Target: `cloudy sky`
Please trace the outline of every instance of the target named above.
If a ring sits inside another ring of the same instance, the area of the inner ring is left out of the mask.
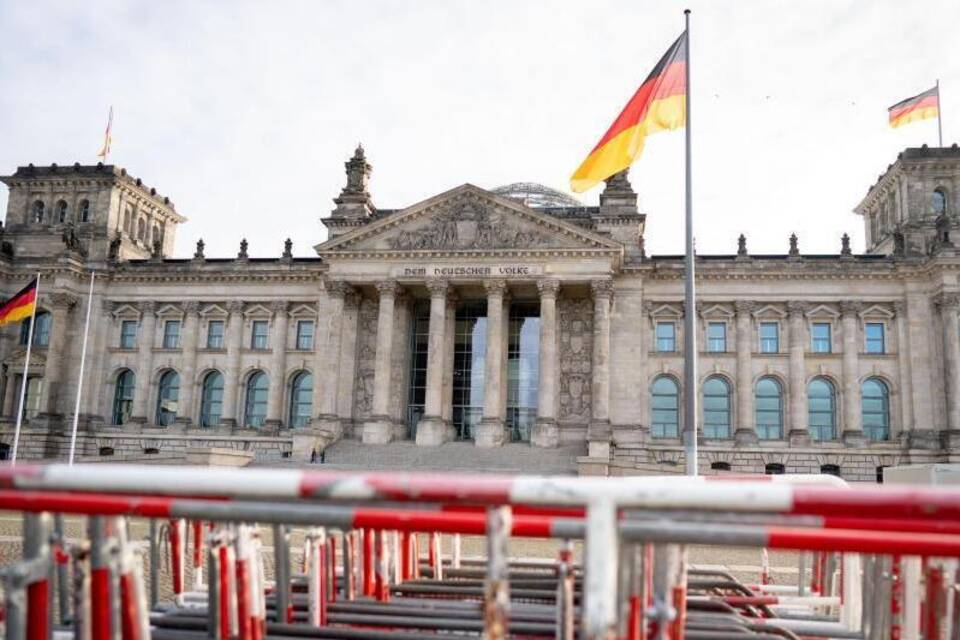
[[[960,1],[726,0],[585,2],[507,1],[140,2],[0,0],[0,172],[11,173],[17,165],[95,163],[109,106],[115,109],[113,161],[172,199],[189,220],[179,232],[177,256],[189,256],[198,237],[205,238],[208,256],[233,256],[242,237],[249,237],[251,256],[279,256],[284,238],[292,236],[297,255],[312,255],[312,246],[326,237],[322,223],[344,182],[343,163],[361,141],[374,168],[371,190],[377,206],[403,207],[467,181],[488,188],[515,181],[534,181],[567,191],[568,178],[681,29],[684,5],[693,9],[692,58],[695,211],[699,251],[730,253],[743,231],[753,252],[786,252],[788,234],[798,232],[803,252],[838,252],[841,233],[850,231],[856,251],[863,251],[862,225],[851,209],[902,147],[937,143],[935,120],[893,130],[886,124],[886,107],[941,81],[945,141],[960,141],[960,59],[955,50]],[[683,139],[679,132],[654,136],[630,173],[647,218],[647,248],[656,253],[682,253]],[[0,208],[6,209],[6,191],[0,187]],[[596,189],[581,198],[596,204]]]

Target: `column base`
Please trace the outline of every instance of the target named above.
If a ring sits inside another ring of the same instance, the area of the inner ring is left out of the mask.
[[[531,431],[530,438],[531,445],[535,447],[546,448],[555,448],[559,446],[560,438],[560,430],[555,419],[551,418],[538,418]]]
[[[389,417],[384,415],[379,416],[371,416],[364,424],[362,432],[361,440],[363,444],[387,444],[393,439],[394,427]]]
[[[758,444],[758,437],[755,430],[751,428],[737,428],[734,434],[734,442],[735,446],[754,446]]]
[[[291,458],[296,461],[301,462],[318,462],[323,451],[332,441],[327,434],[315,429],[298,429],[293,433]]]
[[[939,449],[941,445],[940,437],[935,431],[927,429],[922,429],[918,430],[913,430],[905,434],[905,440],[907,448],[912,449],[917,449],[930,450],[934,451]]]
[[[506,432],[504,421],[499,418],[483,418],[473,431],[475,446],[485,448],[501,447],[504,443],[508,441],[508,436]]]
[[[407,425],[405,422],[395,421],[392,424],[392,441],[404,441],[409,439],[409,430]]]
[[[611,440],[612,432],[609,420],[592,421],[588,426],[587,434],[588,450],[588,457],[608,460],[611,453]]]
[[[316,429],[327,434],[333,442],[342,438],[344,429],[342,420],[339,416],[331,414],[321,414],[315,419],[314,424]]]
[[[855,448],[862,448],[867,446],[867,439],[864,433],[858,430],[845,430],[841,435],[841,440],[846,447]]]
[[[449,437],[449,430],[448,425],[440,416],[430,416],[424,415],[420,419],[417,425],[416,432],[416,444],[419,446],[438,446],[448,441]]]
[[[811,445],[811,439],[808,431],[801,429],[791,429],[788,435],[788,441],[791,446],[800,446],[807,447]]]
[[[942,448],[948,451],[960,449],[960,430],[954,429],[950,429],[940,433],[940,439]]]

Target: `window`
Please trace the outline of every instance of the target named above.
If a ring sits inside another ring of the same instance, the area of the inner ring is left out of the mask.
[[[268,345],[268,322],[264,320],[258,320],[252,322],[251,341],[251,349],[266,349]]]
[[[124,214],[124,220],[123,227],[127,234],[133,236],[132,216],[132,212],[128,206]]]
[[[768,475],[780,475],[785,474],[785,466],[781,463],[769,463],[765,465],[765,473]]]
[[[44,223],[45,206],[43,202],[38,200],[33,203],[32,212],[32,219],[34,223]]]
[[[144,242],[146,238],[146,223],[143,219],[139,219],[137,225],[137,241]]]
[[[651,405],[651,435],[655,437],[679,437],[679,387],[673,378],[665,376],[659,376],[653,383],[651,389],[652,400]]]
[[[158,387],[158,392],[156,412],[156,424],[160,426],[168,426],[172,424],[176,418],[178,409],[179,385],[179,376],[175,371],[169,370],[162,374]]]
[[[813,323],[812,328],[812,351],[815,353],[831,353],[831,323]]]
[[[313,350],[314,330],[314,322],[311,320],[302,320],[297,322],[296,345],[296,349],[301,350]]]
[[[720,471],[731,471],[731,466],[729,462],[725,462],[719,461],[721,462],[711,462],[711,470]]]
[[[224,385],[224,379],[222,374],[218,371],[211,371],[204,377],[202,385],[200,420],[201,427],[214,427],[218,425],[220,421],[222,413],[222,405]]]
[[[841,473],[840,466],[835,464],[823,464],[820,468],[820,473],[823,474],[836,476],[841,478]]]
[[[876,378],[871,378],[864,381],[861,386],[861,406],[862,420],[864,433],[869,440],[876,441],[884,441],[889,439],[890,431],[889,389],[885,382]]]
[[[676,328],[674,322],[658,322],[656,326],[656,343],[658,352],[676,352]]]
[[[84,223],[89,222],[90,216],[90,202],[85,199],[80,202],[79,207],[79,222]]]
[[[731,410],[730,387],[726,381],[719,377],[711,377],[704,383],[703,394],[704,436],[708,438],[730,438]]]
[[[933,213],[937,215],[945,214],[947,209],[947,201],[945,192],[941,189],[937,189],[933,191],[932,198]]]
[[[781,439],[783,435],[783,394],[781,385],[775,378],[765,377],[758,380],[755,389],[755,411],[756,431],[759,439]]]
[[[779,353],[780,349],[779,340],[779,323],[775,322],[762,322],[760,325],[760,347],[761,353]]]
[[[303,371],[294,376],[290,389],[289,416],[288,425],[291,427],[302,427],[307,425],[311,419],[313,392],[313,385],[312,376],[309,372]]]
[[[181,322],[178,320],[167,320],[164,324],[163,349],[175,349],[179,347],[179,343]]]
[[[132,412],[132,408],[135,386],[135,380],[133,372],[128,369],[124,369],[117,377],[115,385],[115,389],[113,405],[113,419],[112,421],[114,425],[125,425],[129,420]]]
[[[98,453],[101,456],[112,456],[116,453],[113,447],[105,446],[99,448]]]
[[[708,325],[708,352],[726,352],[726,323],[722,322],[710,322]]]
[[[57,201],[56,209],[57,221],[62,224],[66,222],[67,218],[68,208],[66,201],[62,200]]]
[[[835,438],[836,414],[836,403],[835,390],[833,384],[824,378],[815,378],[810,383],[808,389],[808,421],[811,439],[817,441],[831,440]]]
[[[248,379],[246,391],[244,421],[244,425],[248,427],[259,427],[263,426],[265,420],[267,408],[268,382],[267,376],[261,371],[255,371]]]
[[[50,337],[51,323],[51,315],[47,312],[38,312],[36,316],[36,328],[33,335],[33,346],[48,346]],[[27,318],[21,323],[19,344],[24,346],[28,343],[31,319]]]
[[[224,342],[224,322],[221,320],[212,320],[208,322],[207,331],[207,340],[206,344],[208,349],[222,349]]]
[[[120,341],[120,348],[127,349],[132,349],[136,347],[137,321],[131,320],[124,320],[121,322]]]
[[[875,322],[869,322],[865,324],[866,354],[881,354],[885,353],[885,327],[883,323]]]

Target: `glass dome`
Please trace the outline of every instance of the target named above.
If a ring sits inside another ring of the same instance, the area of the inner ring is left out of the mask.
[[[517,182],[491,189],[493,193],[517,200],[529,207],[535,208],[558,207],[579,207],[584,206],[578,200],[565,193],[538,183],[528,182]]]

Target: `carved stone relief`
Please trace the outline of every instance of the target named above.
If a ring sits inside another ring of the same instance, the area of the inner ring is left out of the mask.
[[[559,418],[562,422],[584,424],[589,424],[591,413],[593,314],[593,304],[590,298],[573,298],[561,297],[558,302],[560,333],[560,373]]]
[[[355,421],[363,421],[371,415],[374,387],[378,317],[378,301],[371,299],[365,298],[360,302],[358,316],[357,357],[353,415]]]

